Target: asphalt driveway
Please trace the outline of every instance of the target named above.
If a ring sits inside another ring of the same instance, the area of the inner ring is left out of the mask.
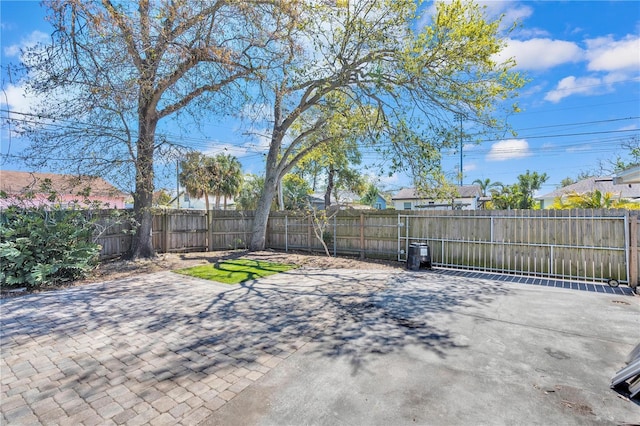
[[[593,286],[586,291],[488,279],[496,277],[448,272],[369,271],[300,269],[232,288],[167,272],[1,301],[0,407],[3,424],[346,424],[619,424],[640,422],[640,407],[609,389],[610,377],[621,367],[628,352],[640,341],[640,298],[623,292],[607,293],[608,287]]]

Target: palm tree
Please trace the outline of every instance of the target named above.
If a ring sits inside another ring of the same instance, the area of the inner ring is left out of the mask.
[[[212,181],[212,176],[214,172],[214,165],[213,158],[206,156],[199,152],[192,152],[187,154],[185,158],[181,163],[181,171],[179,174],[179,182],[185,189],[186,193],[193,197],[198,198],[204,197],[207,211],[209,210],[209,194],[211,194],[213,189],[211,185]]]
[[[362,197],[360,201],[365,204],[373,207],[377,201],[377,200],[379,196],[379,192],[377,188],[373,184],[369,184],[365,193]]]
[[[242,183],[239,193],[236,200],[236,208],[240,210],[255,210],[262,191],[264,187],[264,177],[249,174],[251,175],[243,176]]]
[[[483,197],[487,197],[487,190],[498,187],[504,187],[504,185],[500,182],[493,182],[493,184],[489,178],[484,178],[486,179],[476,179],[471,183],[476,184],[480,186],[481,192]]]
[[[216,208],[219,208],[219,200],[222,195],[224,202],[224,208],[226,211],[228,197],[234,197],[238,195],[242,185],[242,181],[243,177],[241,164],[237,158],[228,154],[218,154],[215,158],[218,173],[216,177],[214,186],[216,197]]]

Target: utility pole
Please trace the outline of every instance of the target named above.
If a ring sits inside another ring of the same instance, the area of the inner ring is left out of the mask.
[[[459,119],[460,127],[459,135],[460,143],[460,155],[459,176],[459,186],[463,186],[463,139],[462,118],[462,114],[457,114],[457,118]]]
[[[176,159],[176,193],[177,209],[180,209],[180,200],[179,181],[179,159]]]

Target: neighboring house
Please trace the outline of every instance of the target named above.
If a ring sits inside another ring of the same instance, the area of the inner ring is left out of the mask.
[[[555,190],[554,191],[535,198],[541,202],[541,208],[546,209],[551,208],[556,198],[565,196],[570,193],[579,193],[577,194],[591,193],[597,190],[603,194],[607,193],[611,193],[620,198],[636,202],[640,202],[640,183],[629,183],[625,185],[615,185],[613,177],[591,177]]]
[[[25,204],[31,206],[48,206],[59,205],[64,207],[72,205],[84,205],[85,201],[101,203],[101,207],[121,209],[125,208],[125,201],[129,196],[116,188],[103,179],[98,177],[64,175],[51,173],[36,173],[0,170],[0,190],[5,198],[0,199],[0,207],[18,204]],[[52,200],[52,194],[56,196]]]
[[[405,188],[399,191],[392,199],[396,210],[475,210],[480,208],[480,199],[482,195],[481,189],[479,185],[469,185],[465,186],[456,186],[458,197],[448,200],[440,200],[429,198],[419,194],[415,188]]]
[[[331,194],[330,201],[332,207],[338,206],[342,209],[370,210],[371,209],[386,209],[386,201],[379,194],[376,203],[372,206],[360,203],[361,196],[355,193],[348,191],[338,191],[338,198],[336,199],[333,193]],[[309,202],[312,208],[318,210],[323,210],[325,206],[324,199],[324,193],[314,193],[309,196]]]
[[[380,210],[385,210],[387,207],[387,201],[379,194],[378,193],[376,200],[373,204],[373,209]]]
[[[634,166],[617,173],[613,178],[614,185],[635,184],[640,183],[640,165],[638,166]]]
[[[181,190],[178,197],[176,197],[176,190],[170,190],[170,191],[164,190],[169,195],[170,199],[169,203],[165,207],[176,209],[206,210],[206,201],[204,197],[199,198],[193,197]],[[220,204],[218,208],[216,208],[216,197],[213,195],[209,195],[209,208],[213,210],[224,210],[225,208],[224,197],[220,197]],[[235,202],[233,198],[227,197],[226,210],[235,210]]]

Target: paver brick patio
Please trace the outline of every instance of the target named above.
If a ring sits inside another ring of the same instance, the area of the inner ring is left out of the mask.
[[[2,391],[0,404],[3,424],[41,423],[78,424],[197,424],[248,387],[336,321],[336,304],[327,297],[366,298],[385,285],[380,273],[361,272],[360,279],[337,283],[334,276],[318,271],[315,278],[305,277],[304,291],[298,285],[306,273],[289,272],[293,286],[280,288],[269,284],[269,280],[233,287],[203,281],[166,272],[9,299],[0,300],[1,353],[0,368]]]

